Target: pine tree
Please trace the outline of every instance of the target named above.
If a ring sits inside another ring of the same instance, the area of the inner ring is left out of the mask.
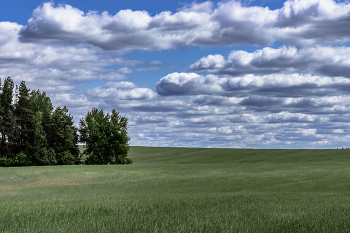
[[[13,147],[16,135],[15,136],[15,131],[17,127],[16,124],[13,112],[14,112],[14,108],[12,102],[13,96],[13,92],[14,84],[12,79],[9,77],[4,80],[4,84],[2,86],[2,91],[0,95],[0,103],[1,107],[0,114],[0,132],[1,136],[0,143],[0,154],[4,157],[10,159],[14,156],[13,151]]]
[[[30,145],[30,150],[29,150],[32,157],[32,162],[36,165],[51,165],[53,161],[51,161],[48,157],[48,152],[46,136],[42,126],[42,111],[38,111],[33,115],[31,124],[33,127],[32,135],[32,139]]]
[[[27,88],[24,81],[22,81],[19,87],[18,92],[16,97],[15,110],[15,114],[17,122],[17,124],[19,127],[20,131],[18,136],[17,145],[17,149],[16,154],[21,152],[27,155],[29,154],[28,148],[30,147],[29,142],[30,142],[31,132],[34,129],[31,125],[33,114],[31,107],[31,103],[29,93],[30,89]]]
[[[57,107],[52,114],[52,123],[55,130],[51,132],[49,137],[50,143],[50,147],[54,149],[55,151],[58,162],[58,164],[73,164],[78,162],[79,153],[79,149],[77,145],[78,139],[77,129],[74,125],[73,118],[68,114],[68,110],[65,106],[64,108]]]
[[[2,83],[0,78],[0,166],[15,166],[38,165],[72,164],[78,163],[79,157],[79,149],[77,145],[78,139],[78,129],[74,126],[73,117],[68,114],[68,109],[59,107],[55,109],[50,99],[45,93],[38,90],[30,91],[26,86],[23,80],[18,88],[16,85],[15,98],[13,102],[13,91],[14,85],[12,79],[9,77]]]
[[[3,152],[2,145],[3,147],[2,142],[4,140],[2,140],[4,129],[3,130],[3,125],[4,111],[2,105],[2,101],[0,100],[0,159],[3,158]],[[0,97],[1,99],[2,93],[2,88],[3,90],[2,85],[3,87],[2,83],[1,78],[0,79]]]
[[[16,122],[16,118],[14,114],[14,110],[12,105],[12,109],[8,111],[7,120],[5,126],[7,134],[7,156],[9,159],[13,159],[16,154],[17,148],[17,143],[16,143],[18,136],[19,130],[18,126]]]
[[[36,165],[55,165],[57,162],[56,156],[54,150],[49,147],[47,136],[47,132],[55,130],[55,129],[50,127],[51,118],[51,114],[53,110],[53,106],[49,97],[47,97],[45,92],[42,93],[38,90],[34,90],[30,92],[29,98],[30,104],[30,108],[32,112],[31,123],[30,122],[31,129],[29,130],[30,134],[29,147],[29,152],[31,156],[31,161]]]
[[[41,121],[40,127],[38,124],[38,115],[34,121],[37,125],[37,127],[32,128],[38,132],[38,126],[42,131],[42,139],[40,145],[45,148],[39,154],[37,146],[32,147],[34,152],[38,156],[45,159],[41,161],[44,164],[52,165],[57,163],[61,165],[66,164],[72,164],[77,163],[79,155],[79,149],[77,145],[78,139],[77,129],[74,126],[73,117],[69,116],[67,107],[62,108],[60,107],[54,108],[49,97],[47,97],[45,92],[41,93],[39,90],[30,92],[31,108],[34,113],[41,112],[40,122]]]

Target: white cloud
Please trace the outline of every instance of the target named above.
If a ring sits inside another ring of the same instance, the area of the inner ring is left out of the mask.
[[[158,93],[165,96],[176,95],[199,95],[203,94],[210,95],[214,95],[235,96],[240,97],[250,95],[264,95],[288,97],[307,96],[340,95],[345,93],[349,93],[350,79],[341,77],[327,77],[296,74],[273,74],[260,76],[250,75],[246,75],[242,77],[223,77],[212,75],[203,76],[195,73],[172,73],[160,79],[156,84],[156,88]]]
[[[22,27],[23,26],[16,23],[8,22],[0,22],[0,46],[4,46],[5,45],[9,42],[13,40],[13,38],[17,36],[18,32]]]
[[[17,84],[24,79],[29,87],[49,92],[76,91],[75,84],[81,82],[97,80],[124,80],[129,78],[132,73],[147,70],[157,70],[163,67],[167,67],[166,63],[157,60],[148,62],[120,57],[116,52],[107,52],[93,46],[84,44],[69,44],[21,43],[18,39],[18,34],[22,27],[16,23],[4,22],[0,22],[0,77],[11,77]]]
[[[271,123],[281,123],[290,122],[305,123],[309,123],[313,122],[320,121],[320,117],[316,116],[309,115],[300,113],[296,113],[280,112],[282,113],[272,114],[271,114],[265,117],[266,122]]]
[[[130,82],[109,82],[103,86],[94,88],[87,91],[87,93],[90,97],[97,98],[110,98],[124,100],[136,100],[151,99],[157,96],[158,95],[151,90],[152,89],[144,88],[137,88],[135,84]]]
[[[90,103],[90,99],[89,101],[86,96],[82,95],[78,95],[69,93],[67,93],[61,92],[63,93],[59,93],[51,94],[50,97],[54,103],[55,102],[58,106],[62,106],[77,107],[84,107],[92,105],[94,103]]]
[[[29,87],[39,88],[42,90],[50,92],[56,92],[74,90],[74,83],[82,81],[103,79],[108,80],[118,80],[127,79],[132,70],[127,67],[122,67],[118,69],[107,69],[106,67],[112,65],[118,65],[125,63],[136,62],[133,60],[129,60],[121,58],[113,58],[113,54],[107,53],[101,53],[99,49],[83,45],[44,44],[22,43],[18,40],[18,33],[22,26],[15,23],[4,22],[0,22],[0,59],[0,76],[5,77],[10,76],[17,84],[22,80],[26,81]]]
[[[114,107],[129,119],[129,134],[131,138],[131,145],[174,146],[195,146],[204,147],[210,145],[216,147],[247,147],[270,148],[322,148],[320,141],[327,141],[332,145],[342,146],[347,141],[341,135],[350,133],[350,124],[338,117],[350,118],[350,114],[337,114],[333,110],[328,114],[300,113],[301,112],[292,113],[280,111],[275,114],[268,113],[272,109],[265,109],[265,112],[256,112],[252,109],[248,108],[243,109],[236,105],[237,111],[225,106],[202,106],[191,103],[191,99],[176,98],[170,97],[147,99],[137,99],[131,100],[117,99],[113,96],[95,98],[89,95],[77,95],[65,93],[51,95],[54,104],[66,105],[74,115],[76,120],[82,117],[93,107],[101,107],[107,112]],[[340,106],[349,101],[343,98],[326,99],[324,105],[329,107]],[[122,90],[134,90],[135,86],[122,84],[123,89],[126,85],[131,88]],[[322,99],[314,109],[322,109]],[[107,90],[109,86],[119,86],[109,84],[99,88]],[[330,145],[326,143],[325,147]]]
[[[202,94],[216,93],[221,92],[221,88],[218,84],[219,78],[215,76],[209,76],[205,77],[194,73],[179,73],[175,72],[167,75],[159,80],[156,84],[157,92],[162,95],[189,95],[201,93]]]
[[[123,82],[109,82],[102,86],[101,88],[104,89],[114,88],[117,89],[130,89],[135,88],[138,86],[134,83],[126,81],[121,81]]]
[[[316,129],[303,129],[302,132],[302,134],[306,136],[310,135],[314,135],[316,133]]]
[[[277,40],[300,46],[341,43],[350,39],[350,31],[347,26],[346,20],[350,15],[350,5],[346,3],[337,3],[332,0],[295,0],[286,2],[281,9],[273,10],[259,6],[244,7],[237,1],[223,2],[214,7],[211,2],[199,3],[194,3],[174,13],[166,11],[152,16],[146,11],[121,10],[115,16],[105,12],[100,13],[92,12],[85,13],[80,10],[69,5],[60,5],[56,6],[52,3],[46,3],[34,10],[32,17],[21,31],[21,41],[56,41],[60,40],[91,44],[107,50],[132,50],[136,49],[157,50],[174,48],[178,46],[229,45],[248,44],[266,46]]]
[[[226,61],[222,55],[210,55],[202,58],[187,68],[188,71],[195,71],[219,74],[226,74],[234,76],[240,76],[246,74],[265,74],[288,73],[292,73],[294,72],[328,76],[334,77],[339,76],[350,78],[350,47],[315,47],[300,49],[284,46],[277,49],[267,47],[251,53],[244,51],[232,51],[229,55]]]

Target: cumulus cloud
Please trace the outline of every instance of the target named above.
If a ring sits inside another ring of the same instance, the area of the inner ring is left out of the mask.
[[[124,100],[136,100],[151,99],[155,97],[156,97],[156,93],[154,93],[151,89],[145,88],[138,88],[134,83],[128,82],[108,82],[108,83],[100,87],[92,88],[94,89],[89,89],[87,92],[88,95],[94,98],[110,98]]]
[[[333,44],[348,41],[349,39],[349,29],[347,26],[347,22],[349,18],[350,6],[348,2],[338,3],[332,0],[319,0],[293,1],[289,0],[284,3],[284,7],[279,10],[274,26],[281,29],[276,32],[276,37],[283,41],[287,41],[292,44],[297,44],[301,46],[306,46],[318,44]]]
[[[232,105],[234,106],[238,105],[244,107],[244,111],[252,111],[257,113],[259,112],[278,113],[286,111],[293,113],[312,114],[319,115],[340,114],[346,114],[350,113],[350,104],[349,106],[350,96],[333,97],[318,97],[316,98],[308,97],[290,98],[262,97],[254,95],[249,97],[241,98],[238,104]]]
[[[78,9],[66,4],[56,6],[52,3],[45,3],[33,11],[32,18],[28,21],[28,25],[22,28],[20,34],[21,41],[31,42],[66,41],[77,43],[87,43],[108,50],[132,50],[136,49],[151,50],[169,49],[179,46],[205,46],[249,44],[262,46],[266,46],[278,40],[301,46],[320,44],[331,44],[344,42],[350,39],[350,32],[347,21],[350,16],[350,3],[337,3],[332,0],[288,0],[281,9],[271,10],[266,7],[250,6],[246,7],[235,1],[222,2],[215,5],[209,2],[191,4],[174,13],[166,11],[152,16],[146,11],[121,10],[116,15],[111,15],[107,12],[97,13],[92,11],[85,13]]]
[[[92,108],[98,108],[100,103],[97,101],[92,100],[94,99],[89,99],[86,95],[74,93],[60,92],[62,93],[53,93],[49,95],[50,99],[51,99],[53,104],[57,107],[59,106],[61,107],[66,106],[69,110],[69,114],[70,114],[75,117],[74,118],[75,123],[78,127],[79,123],[79,119],[81,119],[89,110],[90,112]]]
[[[220,91],[220,87],[217,86],[215,81],[219,81],[217,77],[211,77],[207,78],[199,75],[195,73],[179,73],[175,72],[167,75],[159,80],[156,84],[156,88],[158,93],[165,96],[170,95],[187,95],[203,93],[213,93],[215,88],[218,91]]]
[[[303,73],[327,76],[333,77],[340,76],[350,78],[350,47],[315,47],[300,49],[284,46],[277,49],[267,47],[262,49],[257,50],[251,53],[244,51],[232,51],[229,55],[226,61],[222,55],[210,55],[202,58],[187,68],[188,71],[196,71],[206,73],[225,74],[233,76],[238,76],[246,74],[265,74],[288,73]]]
[[[190,130],[202,128],[203,133],[209,140],[205,143],[195,136],[187,137],[199,139],[198,143],[225,146],[271,148],[277,145],[281,148],[326,148],[330,145],[344,145],[344,138],[350,130],[350,123],[341,116],[350,114],[350,99],[348,90],[350,82],[349,78],[316,76],[308,74],[297,74],[245,75],[241,77],[237,77],[210,75],[205,76],[192,73],[173,73],[162,78],[156,85],[158,93],[168,98],[188,98],[191,107],[202,106],[202,116],[200,111],[182,110],[173,116],[179,116],[183,125],[180,126]],[[207,131],[211,132],[216,137],[207,136]]]
[[[18,33],[22,26],[15,23],[5,22],[0,22],[0,76],[5,77],[10,76],[17,84],[22,80],[26,81],[28,86],[51,92],[56,92],[74,90],[75,88],[73,84],[79,82],[83,81],[103,79],[110,80],[120,80],[127,79],[133,71],[130,67],[110,68],[106,67],[113,65],[137,64],[137,61],[129,59],[124,59],[120,57],[114,57],[114,55],[109,53],[101,53],[100,49],[89,46],[81,45],[73,45],[56,44],[48,45],[44,44],[22,43],[18,40]]]
[[[271,114],[265,117],[266,122],[271,123],[284,123],[288,122],[305,123],[319,122],[321,117],[317,116],[308,115],[306,114],[298,113],[280,112],[282,113],[272,114]]]
[[[237,98],[228,105],[208,105],[194,102],[193,100],[201,96],[187,98],[179,97],[155,97],[151,99],[137,99],[129,100],[112,96],[77,95],[67,93],[51,94],[54,104],[67,105],[74,115],[76,120],[82,117],[93,107],[99,107],[109,112],[114,107],[129,119],[129,133],[132,145],[169,146],[195,146],[204,147],[209,145],[217,147],[248,147],[271,148],[301,148],[326,147],[330,145],[341,146],[349,139],[346,135],[350,132],[350,121],[344,121],[344,117],[350,119],[349,99],[344,97],[328,98],[309,98],[312,104],[308,106],[298,106],[297,101],[305,101],[304,98],[285,99],[270,108],[258,109],[261,105],[248,104],[242,105],[243,98]],[[136,89],[138,85],[128,82],[112,82],[100,87],[101,91],[111,88],[123,91]],[[347,108],[347,112],[336,112],[333,108]],[[294,112],[283,111],[282,109],[287,109]],[[311,112],[312,109],[319,112]],[[279,109],[274,113],[274,109]]]
[[[196,27],[204,20],[209,22],[208,15],[204,13],[188,12],[179,12],[173,15],[169,12],[163,12],[153,17],[144,11],[121,10],[116,15],[112,16],[105,12],[98,14],[95,12],[89,12],[86,14],[78,9],[68,5],[61,5],[56,7],[51,3],[47,3],[36,9],[28,23],[21,31],[21,40],[26,41],[47,40],[67,40],[80,43],[88,43],[106,49],[132,50],[133,49],[165,49],[173,47],[174,44],[181,44],[177,41],[182,40],[183,33],[187,34],[187,40],[191,40],[191,28]],[[158,37],[157,41],[153,40]]]
[[[193,73],[172,73],[159,80],[156,84],[157,93],[164,96],[177,95],[217,95],[243,97],[248,95],[284,97],[318,96],[331,95],[341,95],[345,93],[349,93],[350,83],[349,79],[341,77],[327,77],[307,75],[297,74],[275,74],[259,76],[251,75],[246,75],[242,77],[220,77],[216,75],[210,75],[204,76]]]
[[[150,116],[138,114],[136,123],[131,130],[134,136],[133,139],[135,144],[142,145],[149,143],[149,145],[180,145],[205,146],[209,145],[223,147],[248,147],[271,148],[277,147],[282,148],[315,148],[326,147],[332,145],[342,145],[347,140],[346,133],[349,132],[349,124],[344,124],[330,123],[328,119],[306,114],[281,112],[277,114],[267,115],[264,117],[258,117],[253,114],[235,114],[230,116],[224,115],[206,115],[180,119],[175,117],[170,114],[166,114],[167,118],[162,118],[165,114],[161,114],[155,113]],[[142,131],[142,135],[138,134]]]
[[[93,104],[93,103],[90,104],[89,101],[86,96],[82,95],[78,95],[70,93],[66,93],[62,92],[63,93],[59,93],[51,94],[50,97],[58,106],[62,106],[77,107],[83,107]]]
[[[317,148],[337,145],[342,146],[347,139],[347,135],[350,131],[350,122],[343,119],[350,118],[350,99],[346,96],[280,98],[269,96],[262,98],[252,93],[252,97],[227,97],[215,95],[200,95],[188,97],[174,96],[154,96],[150,98],[124,98],[126,94],[138,89],[136,84],[129,82],[110,82],[102,86],[89,90],[86,96],[74,96],[63,93],[53,97],[54,102],[58,100],[62,104],[77,101],[79,106],[74,107],[71,103],[76,115],[86,109],[82,109],[83,104],[97,106],[107,111],[114,108],[121,112],[128,117],[130,124],[131,145],[178,146],[188,145],[192,146],[241,147],[277,148]]]
[[[5,77],[10,76],[17,84],[24,79],[30,88],[40,89],[49,92],[71,91],[76,90],[75,84],[81,82],[97,80],[125,80],[129,78],[132,73],[150,70],[158,70],[162,68],[168,68],[169,64],[158,60],[147,62],[139,60],[120,57],[117,53],[113,52],[104,51],[99,48],[85,44],[65,44],[60,43],[54,44],[22,43],[18,40],[18,34],[23,26],[16,23],[6,22],[0,22],[0,76]]]

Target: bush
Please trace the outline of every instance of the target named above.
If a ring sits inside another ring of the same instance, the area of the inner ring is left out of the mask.
[[[10,159],[3,157],[4,158],[0,158],[0,167],[7,167],[12,165],[10,164],[12,164]]]
[[[77,160],[70,152],[66,151],[62,153],[61,153],[58,155],[59,159],[59,163],[57,164],[64,165],[74,165],[77,161],[75,160]]]
[[[44,148],[39,149],[39,150],[35,155],[38,165],[56,165],[57,163],[57,161],[54,150],[50,148],[51,149],[48,149],[44,147]]]
[[[21,152],[15,156],[12,160],[11,162],[12,164],[10,165],[15,166],[27,166],[31,165],[31,161],[29,157],[23,152]]]

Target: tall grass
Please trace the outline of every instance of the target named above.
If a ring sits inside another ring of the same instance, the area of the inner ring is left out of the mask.
[[[350,150],[259,150],[180,148],[160,148],[132,147],[129,155],[136,164],[121,166],[72,166],[0,168],[0,232],[350,232]]]

